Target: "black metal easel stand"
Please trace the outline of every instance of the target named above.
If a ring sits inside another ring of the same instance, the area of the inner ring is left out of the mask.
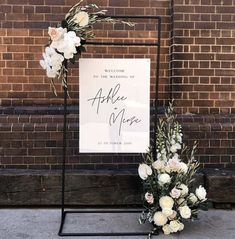
[[[68,87],[64,86],[64,113],[63,136],[63,150],[62,173],[62,183],[61,187],[62,191],[61,196],[61,222],[58,235],[61,236],[105,236],[138,236],[149,235],[149,232],[113,232],[89,233],[91,232],[83,233],[76,232],[74,233],[67,233],[63,232],[64,225],[67,214],[71,214],[78,213],[76,214],[93,213],[127,213],[127,211],[128,210],[88,210],[90,211],[84,210],[65,210],[65,175],[67,140],[67,101],[68,95],[67,88]],[[156,56],[157,54],[156,71],[155,79],[156,77],[155,88],[154,115],[154,126],[153,149],[154,157],[156,160],[156,135],[158,114],[157,113],[158,102],[159,80],[160,58],[160,52],[161,30],[161,17],[157,16],[109,16],[117,19],[131,19],[129,18],[138,19],[152,19],[157,21],[158,27],[157,26],[158,31],[156,36],[157,42],[153,43],[133,43],[125,42],[127,43],[117,42],[93,42],[95,41],[86,42],[87,45],[105,45],[128,46],[157,46]],[[128,213],[133,212],[137,212],[139,211],[133,210]],[[67,71],[65,75],[67,81]],[[66,63],[66,69],[67,67],[67,61]]]

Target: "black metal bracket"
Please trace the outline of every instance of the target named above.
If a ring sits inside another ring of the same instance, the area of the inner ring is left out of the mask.
[[[61,236],[103,236],[101,237],[108,236],[142,236],[150,234],[146,232],[116,232],[110,233],[106,232],[102,233],[93,233],[89,232],[85,233],[81,233],[77,232],[73,233],[67,233],[63,232],[63,228],[65,223],[66,215],[68,214],[81,213],[79,214],[86,213],[127,213],[126,210],[91,210],[87,211],[79,210],[65,210],[65,164],[66,160],[67,138],[67,102],[68,94],[67,89],[68,88],[64,87],[64,105],[63,112],[64,110],[63,133],[63,156],[62,167],[61,200],[61,221],[59,230],[58,235]],[[157,21],[157,37],[156,35],[157,42],[151,43],[146,43],[136,42],[132,43],[128,42],[103,42],[87,41],[85,45],[102,45],[125,46],[142,46],[146,47],[149,46],[153,46],[157,47],[156,53],[157,57],[156,68],[155,94],[154,109],[154,132],[153,143],[152,147],[153,147],[154,158],[156,159],[156,136],[158,113],[157,115],[158,99],[159,88],[160,62],[161,28],[161,16],[109,16],[115,19],[152,19]],[[66,69],[67,67],[67,60],[65,64]],[[67,71],[66,73],[66,79],[67,77]]]

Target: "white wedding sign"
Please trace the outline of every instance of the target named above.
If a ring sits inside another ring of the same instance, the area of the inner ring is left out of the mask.
[[[79,149],[81,153],[135,153],[146,152],[149,146],[150,96],[150,59],[79,59],[79,128]]]

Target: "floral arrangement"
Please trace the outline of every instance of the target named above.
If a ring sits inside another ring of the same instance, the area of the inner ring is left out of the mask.
[[[51,82],[53,87],[54,92],[56,95],[56,91],[53,78],[62,79],[62,83],[67,89],[67,81],[66,77],[67,69],[67,62],[68,60],[73,63],[75,62],[75,55],[80,54],[85,50],[84,45],[87,39],[94,38],[93,27],[95,23],[101,22],[105,22],[114,23],[118,21],[111,18],[105,16],[107,10],[100,10],[96,4],[90,4],[83,6],[79,5],[84,1],[82,0],[73,6],[65,16],[65,18],[55,27],[49,27],[48,32],[50,39],[48,44],[45,49],[42,60],[40,60],[40,64],[42,68],[46,70],[47,77],[51,78]],[[132,22],[120,21],[129,26],[134,26]]]
[[[153,229],[149,236],[162,230],[164,234],[169,234],[181,231],[184,229],[184,222],[189,219],[196,219],[199,207],[206,209],[206,189],[200,185],[195,191],[192,191],[191,184],[194,180],[195,173],[198,168],[199,164],[195,159],[194,156],[196,148],[196,144],[195,142],[191,150],[182,143],[182,133],[180,124],[176,121],[176,117],[173,113],[173,108],[171,103],[165,114],[165,118],[159,120],[159,123],[157,129],[157,150],[156,155],[157,159],[155,162],[152,149],[149,150],[144,158],[145,162],[139,165],[138,172],[140,177],[143,181],[144,191],[144,207],[145,209],[140,216],[139,223],[144,223],[148,221],[153,224]]]

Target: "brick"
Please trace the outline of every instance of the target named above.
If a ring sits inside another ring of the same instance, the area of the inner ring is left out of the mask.
[[[216,25],[214,22],[196,22],[195,25],[195,29],[215,29]]]
[[[195,13],[215,13],[215,7],[213,6],[195,6]]]
[[[43,4],[48,5],[50,5],[50,3],[46,2],[48,1],[50,0],[46,0],[46,1],[45,3],[44,0],[28,0],[29,4],[30,5],[34,5],[32,6],[37,5],[45,5]],[[57,2],[60,2],[62,4],[65,2],[62,0],[63,1],[59,0],[58,1],[57,0],[55,4],[57,4]]]
[[[230,22],[218,22],[217,25],[217,29],[234,29],[234,23]]]
[[[151,1],[147,0],[130,0],[130,7],[134,7],[138,6],[139,7],[149,7],[150,6],[149,3]],[[114,0],[112,1],[119,2],[115,0]]]
[[[110,0],[109,3],[110,6],[115,7],[128,7],[128,1],[124,1]]]

